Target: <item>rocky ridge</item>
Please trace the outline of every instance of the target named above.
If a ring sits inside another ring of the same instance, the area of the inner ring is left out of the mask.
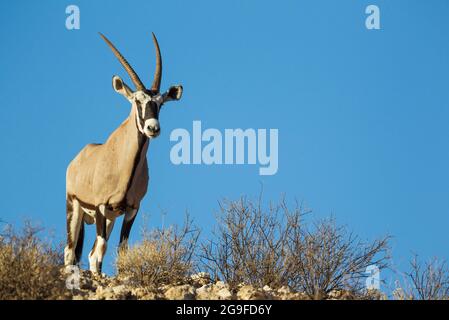
[[[80,273],[79,281],[68,290],[65,299],[82,300],[156,300],[160,299],[177,300],[308,300],[309,298],[306,294],[292,291],[289,287],[285,286],[280,288],[274,289],[266,285],[262,288],[257,288],[251,285],[245,284],[241,284],[235,289],[231,289],[230,286],[222,281],[212,281],[209,274],[202,272],[191,276],[185,279],[184,283],[165,285],[158,287],[147,287],[137,286],[126,279],[121,279],[117,277],[109,277],[105,275],[95,275],[88,271],[81,270]],[[328,299],[338,300],[345,299],[354,299],[355,297],[348,292],[341,290],[334,290],[325,297],[321,298]],[[380,299],[383,297],[379,296],[374,298]],[[62,276],[67,276],[63,271]]]

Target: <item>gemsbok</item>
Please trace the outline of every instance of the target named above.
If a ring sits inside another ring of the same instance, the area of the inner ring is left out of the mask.
[[[126,248],[128,238],[142,199],[146,195],[149,178],[146,154],[150,140],[156,138],[160,133],[159,112],[164,102],[181,99],[183,89],[181,85],[171,87],[164,93],[160,93],[162,70],[162,60],[157,38],[152,33],[156,54],[156,66],[153,83],[150,89],[146,88],[136,73],[127,61],[109,40],[100,33],[102,37],[126,71],[134,84],[136,90],[132,91],[119,76],[113,76],[112,83],[114,90],[124,96],[131,104],[131,109],[129,115],[119,127],[112,133],[104,144],[87,144],[70,163],[66,171],[67,244],[64,251],[65,266],[78,263],[81,258],[84,236],[84,223],[91,224],[96,223],[96,239],[89,255],[89,269],[94,273],[101,273],[103,257],[106,251],[108,240],[116,218],[124,213],[120,237],[119,248]]]

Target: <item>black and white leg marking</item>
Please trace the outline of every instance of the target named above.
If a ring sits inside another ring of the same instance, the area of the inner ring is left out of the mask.
[[[89,255],[89,265],[91,273],[101,273],[102,265],[103,258],[107,248],[106,233],[106,223],[107,219],[106,218],[101,211],[100,208],[97,208],[95,217],[96,223],[96,239],[94,243],[93,247]]]
[[[74,265],[76,256],[75,251],[78,240],[81,225],[83,222],[83,213],[80,206],[79,201],[75,198],[68,197],[67,200],[67,244],[64,250],[64,261],[65,265]]]

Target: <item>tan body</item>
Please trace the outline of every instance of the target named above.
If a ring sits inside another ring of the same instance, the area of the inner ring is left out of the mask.
[[[111,135],[105,144],[89,144],[72,160],[67,170],[66,183],[67,196],[76,198],[83,203],[96,207],[104,204],[108,209],[112,209],[119,214],[123,213],[123,209],[128,208],[138,209],[140,202],[146,193],[149,178],[146,154],[149,143],[149,139],[141,135],[132,119],[136,118],[132,113]],[[80,170],[80,168],[87,168],[87,170]]]

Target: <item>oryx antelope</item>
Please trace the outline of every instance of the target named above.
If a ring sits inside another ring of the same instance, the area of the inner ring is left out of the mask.
[[[130,77],[135,86],[135,91],[131,90],[119,76],[113,76],[112,83],[114,90],[124,96],[131,104],[131,110],[129,115],[121,125],[112,133],[104,144],[89,144],[72,160],[67,169],[66,178],[67,232],[67,245],[64,251],[65,265],[72,265],[80,261],[82,251],[84,234],[84,223],[91,224],[96,223],[96,239],[92,249],[89,254],[89,266],[91,271],[95,273],[101,272],[102,262],[106,249],[108,240],[116,218],[123,213],[124,218],[121,230],[119,248],[126,247],[129,234],[139,208],[140,202],[146,193],[149,179],[146,154],[150,140],[156,138],[160,132],[159,113],[162,106],[165,102],[180,99],[182,94],[182,86],[172,86],[164,93],[160,93],[162,70],[162,59],[157,39],[153,33],[153,40],[156,51],[156,66],[153,83],[150,89],[146,89],[144,85],[128,62],[107,38],[100,33],[100,35],[110,48]]]

